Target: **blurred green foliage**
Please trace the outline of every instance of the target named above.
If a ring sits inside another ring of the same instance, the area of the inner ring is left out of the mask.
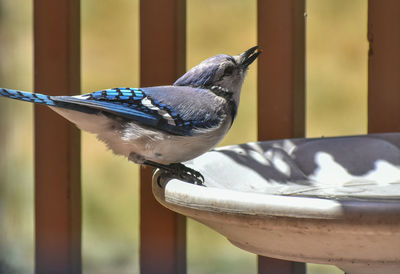
[[[367,50],[366,29],[367,0],[307,0],[307,136],[340,135],[366,133]],[[138,167],[111,153],[91,135],[82,133],[83,229],[83,260],[85,273],[138,273],[138,208],[139,202]],[[33,273],[33,163],[32,105],[0,99],[0,273]],[[86,92],[110,87],[125,86],[139,87],[139,0],[82,0],[82,90]],[[213,55],[221,53],[236,54],[256,44],[256,1],[230,0],[190,0],[187,8],[188,68]],[[0,6],[0,86],[32,91],[32,1],[20,0],[2,0]],[[256,256],[234,247],[224,238],[210,229],[194,221],[188,220],[188,273],[256,273]],[[243,88],[243,94],[238,117],[232,129],[221,145],[256,141],[256,66],[252,65]],[[308,265],[309,273],[343,273],[333,267]]]

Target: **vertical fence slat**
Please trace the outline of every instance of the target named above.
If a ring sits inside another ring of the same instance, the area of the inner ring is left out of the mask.
[[[383,1],[373,0],[368,0],[368,38],[370,47],[369,51],[368,68],[368,132],[372,133],[383,132],[400,131],[400,50],[400,33],[399,29],[400,23],[400,1],[394,0],[387,0]]]
[[[305,133],[305,9],[305,0],[259,0],[257,9],[258,15],[258,43],[263,52],[258,62],[258,139],[262,140],[299,137],[304,137]],[[305,273],[305,264],[280,260],[258,256],[258,273],[271,274],[296,274]]]
[[[258,62],[258,136],[260,140],[274,139],[296,137],[304,137],[305,131],[305,19],[304,15],[305,11],[305,5],[304,0],[284,0],[280,1],[270,0],[258,0],[258,43],[263,51],[262,56]]]
[[[140,37],[141,59],[140,63],[141,77],[141,86],[167,85],[172,83],[185,71],[186,59],[186,2],[182,0],[170,0],[166,1],[150,0],[141,0],[140,5]],[[186,273],[186,221],[185,217],[164,208],[156,202],[152,194],[151,183],[152,169],[143,166],[141,170],[140,235],[140,270],[142,274],[153,273]]]
[[[46,107],[40,106],[35,106],[35,232],[35,273],[81,273],[81,201],[80,178],[80,138],[79,131],[72,125]],[[80,0],[34,0],[34,81],[35,91],[41,91],[56,95],[78,94],[80,89]]]

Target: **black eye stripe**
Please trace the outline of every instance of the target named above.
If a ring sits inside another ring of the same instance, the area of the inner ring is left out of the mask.
[[[230,56],[226,59],[230,60],[236,67],[238,65],[235,59],[231,56]]]

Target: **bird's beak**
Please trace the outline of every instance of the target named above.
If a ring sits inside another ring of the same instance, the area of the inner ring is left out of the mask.
[[[258,46],[255,46],[251,48],[240,54],[240,61],[241,65],[243,68],[247,68],[250,64],[254,62],[256,58],[260,55],[262,51],[256,51],[258,48]]]

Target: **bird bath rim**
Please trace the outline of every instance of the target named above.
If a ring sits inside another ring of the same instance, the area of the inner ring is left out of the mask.
[[[268,195],[252,193],[246,193],[247,198],[252,198],[257,201],[260,195],[264,195],[267,201],[264,207],[258,207],[255,202],[250,210],[248,203],[240,203],[232,204],[228,199],[220,199],[221,195],[227,194],[226,190],[213,189],[190,184],[174,179],[168,181],[160,186],[157,181],[160,171],[156,171],[153,178],[153,192],[157,200],[165,207],[202,223],[223,235],[234,245],[244,250],[260,255],[285,260],[335,265],[350,274],[367,274],[378,273],[395,274],[400,267],[400,229],[394,231],[393,227],[400,227],[400,201],[383,202],[374,200],[368,201],[354,200],[338,201],[321,198],[299,197]],[[361,251],[357,249],[353,252],[340,250],[341,245],[337,243],[341,240],[352,245],[354,240],[358,240],[363,237],[370,239],[374,246],[371,250],[379,250],[380,258],[366,249]],[[297,202],[309,204],[305,207],[292,207]],[[205,193],[209,197],[208,202],[201,198],[197,199],[192,197],[202,197]],[[301,248],[294,247],[293,243],[298,244]],[[315,250],[311,250],[309,246],[313,246]],[[284,246],[291,246],[288,250]],[[392,245],[391,249],[386,247]]]
[[[221,189],[213,187],[205,187],[191,184],[175,179],[158,180],[163,171],[156,170],[153,176],[153,192],[158,201],[168,208],[172,207],[175,209],[189,208],[188,209],[230,214],[285,217],[320,219],[353,219],[361,216],[365,219],[371,218],[374,220],[381,217],[384,221],[389,215],[400,217],[400,200],[383,200],[375,198],[367,199],[354,198],[342,199],[332,199],[317,197],[307,197],[276,195],[247,192],[243,193],[235,190]]]
[[[385,199],[387,190],[376,196],[367,191],[359,195],[351,191],[346,195],[331,196],[330,192],[287,195],[254,192],[223,188],[217,185],[205,187],[189,184],[173,178],[158,181],[163,171],[157,170],[153,177],[153,192],[157,200],[167,208],[192,218],[212,228],[228,238],[234,245],[256,254],[285,260],[309,262],[335,265],[343,269],[348,273],[396,273],[400,266],[400,196],[398,196],[398,184],[391,185],[395,190],[389,200]],[[398,150],[393,156],[393,146],[400,147],[400,133],[392,133],[349,137],[312,139],[317,147],[327,141],[347,143],[352,150],[354,140],[373,149],[360,161],[369,164],[368,157],[377,155],[383,151],[389,156],[382,157],[398,167]],[[210,163],[209,167],[220,161],[218,152],[211,152],[207,155],[215,162]],[[208,165],[207,161],[195,160],[193,168],[199,167],[195,162]],[[350,150],[340,144],[336,147],[343,152]],[[311,140],[295,139],[298,144],[306,143]],[[308,157],[306,152],[300,159]],[[221,172],[219,166],[214,173]],[[286,182],[280,186],[287,187],[288,183]],[[252,153],[246,153],[247,158]],[[237,149],[231,145],[230,149]]]

